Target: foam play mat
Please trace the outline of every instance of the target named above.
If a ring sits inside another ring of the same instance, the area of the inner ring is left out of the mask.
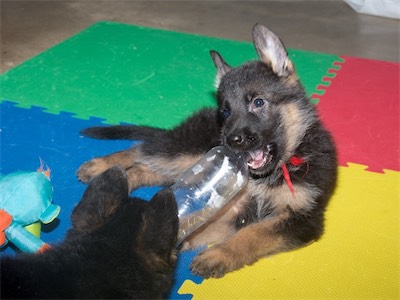
[[[109,22],[99,22],[61,43],[3,74],[0,79],[1,89],[1,174],[37,170],[42,159],[51,169],[51,181],[54,189],[53,202],[62,208],[56,220],[42,227],[41,239],[49,243],[56,243],[62,240],[70,225],[70,215],[86,187],[77,180],[76,171],[80,164],[92,158],[128,148],[132,142],[95,140],[80,136],[80,130],[94,125],[128,123],[172,128],[196,110],[206,106],[215,106],[214,93],[215,68],[209,56],[209,49],[217,50],[233,67],[257,56],[251,43],[228,40]],[[337,188],[326,213],[326,231],[322,239],[302,249],[263,259],[253,265],[231,273],[220,279],[203,279],[190,273],[189,264],[198,251],[183,252],[179,257],[175,283],[169,299],[400,299],[400,132],[399,101],[400,65],[396,63],[288,49],[310,100],[316,105],[325,124],[333,134],[337,144],[339,159],[339,178]],[[149,200],[159,187],[136,190],[135,195]],[[10,245],[2,249],[1,255],[14,255],[17,251]]]

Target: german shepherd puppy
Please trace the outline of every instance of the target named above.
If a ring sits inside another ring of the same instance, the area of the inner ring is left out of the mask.
[[[63,242],[39,254],[22,254],[15,257],[1,257],[1,298],[49,298],[56,299],[63,298],[76,299],[85,298],[98,299],[107,298],[120,299],[124,298],[151,299],[166,297],[173,283],[174,268],[176,260],[176,243],[179,224],[175,199],[169,188],[155,195],[150,202],[128,197],[128,186],[125,172],[116,166],[93,179],[85,193],[82,200],[74,210],[72,216],[72,226]]]
[[[230,67],[216,51],[210,52],[217,71],[217,96],[218,108],[206,108],[196,113],[174,129],[169,130],[142,126],[123,126],[95,127],[84,130],[83,134],[94,138],[143,140],[135,147],[84,163],[78,171],[78,177],[84,182],[116,164],[120,164],[127,170],[130,188],[134,189],[140,186],[172,184],[185,170],[191,166],[209,149],[217,145],[223,145],[236,152],[248,151],[253,158],[249,161],[250,177],[248,185],[217,214],[185,240],[182,246],[183,250],[213,244],[192,260],[191,271],[205,278],[220,277],[229,272],[251,264],[263,257],[304,246],[318,239],[323,232],[324,214],[325,208],[334,189],[337,173],[337,166],[335,149],[331,136],[322,126],[314,106],[308,100],[285,48],[280,39],[264,26],[256,24],[253,29],[253,41],[260,60],[249,62],[235,68]]]

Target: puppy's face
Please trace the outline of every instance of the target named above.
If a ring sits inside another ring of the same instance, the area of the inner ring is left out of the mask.
[[[303,91],[298,81],[292,64],[288,58],[286,50],[283,45],[275,35],[263,26],[257,24],[253,30],[254,43],[261,61],[253,61],[236,68],[231,68],[217,52],[212,51],[211,55],[217,68],[217,77],[218,91],[217,95],[222,127],[222,140],[225,145],[236,152],[248,151],[253,158],[249,161],[250,173],[257,177],[268,176],[286,156],[290,156],[291,149],[294,145],[288,140],[294,138],[297,133],[293,128],[296,122],[301,122],[298,100],[303,98]]]

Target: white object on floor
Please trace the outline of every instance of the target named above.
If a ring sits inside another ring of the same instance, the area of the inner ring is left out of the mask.
[[[356,12],[360,13],[373,15],[385,17],[392,18],[400,19],[400,0],[344,0],[347,4],[353,8]]]

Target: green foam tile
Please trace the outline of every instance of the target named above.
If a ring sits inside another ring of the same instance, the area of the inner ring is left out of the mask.
[[[92,116],[106,119],[105,123],[115,124],[123,122],[164,127],[168,128],[177,124],[194,111],[202,107],[215,105],[214,92],[215,68],[209,55],[209,50],[214,49],[221,53],[229,64],[236,66],[248,60],[257,58],[252,43],[220,39],[111,22],[99,22],[0,76],[1,99],[18,102],[20,107],[41,106],[48,112],[57,114],[62,111],[74,113],[77,118],[87,119]],[[316,92],[316,88],[339,56],[289,49],[289,53],[297,69],[301,80],[309,96]]]

